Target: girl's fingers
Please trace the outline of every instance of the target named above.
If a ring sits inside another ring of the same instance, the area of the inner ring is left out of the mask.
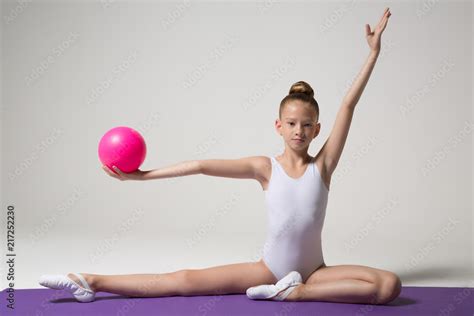
[[[384,15],[383,19],[380,22],[378,26],[378,28],[379,28],[381,32],[385,29],[386,25],[387,25],[389,16],[391,15],[389,11],[387,11]]]
[[[386,20],[385,20],[381,22],[379,26],[379,27],[382,31],[384,29],[386,24]]]
[[[124,176],[124,173],[118,168],[119,167],[113,166],[113,168],[118,175],[118,178],[122,179],[127,177]]]
[[[380,20],[379,25],[381,25],[385,23],[385,25],[388,18],[389,15],[390,17],[390,13],[389,8],[386,8],[384,13]]]
[[[382,29],[383,30],[384,30],[388,22],[388,18],[389,18],[391,14],[389,13],[386,17],[383,22]]]
[[[102,168],[106,173],[110,174],[110,171],[107,166],[103,165]]]
[[[388,9],[386,9],[381,17],[379,21],[379,23],[380,25],[383,21],[386,15],[387,11],[386,10]]]
[[[107,166],[103,165],[102,167],[107,174],[113,177],[118,178],[118,175],[109,169]]]

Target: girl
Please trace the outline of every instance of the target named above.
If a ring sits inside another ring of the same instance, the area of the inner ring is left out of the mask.
[[[262,299],[284,301],[320,301],[373,304],[385,304],[396,298],[402,289],[399,277],[392,272],[359,265],[345,265],[327,266],[322,258],[321,235],[328,198],[331,177],[339,161],[349,130],[354,110],[372,71],[380,52],[381,36],[391,14],[388,7],[373,32],[366,24],[366,36],[370,49],[370,54],[359,75],[343,100],[331,134],[317,155],[313,157],[308,154],[308,148],[311,142],[320,132],[319,107],[314,97],[313,89],[303,80],[292,85],[288,95],[281,101],[278,118],[275,123],[276,130],[283,138],[286,150],[277,157],[256,156],[233,160],[207,160],[182,162],[169,167],[147,171],[138,170],[131,173],[124,173],[115,167],[111,170],[103,166],[108,175],[120,180],[147,180],[198,174],[235,178],[246,178],[258,180],[264,190],[269,221],[268,232],[262,259],[257,262],[237,263],[203,269],[188,269],[162,274],[103,275],[91,274],[45,275],[40,278],[40,284],[53,289],[67,289],[79,302],[92,302],[95,298],[95,293],[100,291],[138,297],[147,297],[203,295],[245,293],[251,299]]]

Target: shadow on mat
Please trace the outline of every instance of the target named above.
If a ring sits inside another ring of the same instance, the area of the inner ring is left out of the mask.
[[[398,297],[389,303],[381,306],[401,306],[412,305],[417,303],[417,301],[410,298],[404,297],[400,297],[400,296]]]
[[[410,298],[398,296],[396,299],[389,303],[384,305],[376,305],[379,306],[402,306],[416,304],[417,301],[414,300]],[[123,300],[134,299],[157,299],[154,297],[131,297],[116,295],[111,295],[109,296],[104,296],[96,297],[95,301],[108,300],[115,300],[119,299]],[[62,299],[51,300],[50,303],[81,303],[76,300],[77,299],[71,298],[60,298]],[[240,294],[233,294],[236,295],[242,295]],[[182,297],[186,297],[184,296],[179,296]]]
[[[94,302],[90,302],[92,303],[103,300],[119,300],[138,299],[153,299],[153,297],[130,297],[118,295],[111,295],[109,296],[100,296],[96,297]],[[50,300],[49,303],[70,303],[72,302],[84,304],[82,302],[78,302],[75,298],[62,298],[60,299]]]

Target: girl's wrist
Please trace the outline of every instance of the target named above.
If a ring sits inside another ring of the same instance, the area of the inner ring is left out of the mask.
[[[380,52],[380,50],[371,50],[370,53],[371,56],[379,57],[378,56]]]
[[[148,175],[150,171],[143,171],[140,176],[140,177],[135,180],[142,181],[148,180],[147,173]]]

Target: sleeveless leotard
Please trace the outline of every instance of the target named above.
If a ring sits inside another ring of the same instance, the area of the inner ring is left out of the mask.
[[[304,282],[318,268],[324,263],[321,240],[321,234],[324,222],[329,191],[322,179],[316,163],[310,163],[302,176],[296,179],[289,176],[275,157],[271,157],[272,171],[268,187],[265,191],[265,202],[267,209],[267,217],[268,221],[267,236],[263,251],[263,260],[268,267],[279,280],[291,271],[296,270],[301,274]]]

